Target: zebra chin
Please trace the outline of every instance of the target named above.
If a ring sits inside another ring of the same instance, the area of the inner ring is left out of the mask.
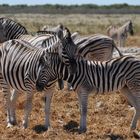
[[[36,90],[40,92],[42,92],[44,89],[45,85],[42,83],[38,83],[37,81],[36,86]]]

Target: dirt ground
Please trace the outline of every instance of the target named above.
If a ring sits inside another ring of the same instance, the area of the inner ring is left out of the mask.
[[[44,139],[53,140],[133,140],[136,138],[129,135],[130,124],[134,110],[129,107],[127,102],[124,96],[119,93],[109,93],[102,95],[90,95],[88,103],[87,131],[86,133],[82,134],[78,134],[79,118],[80,118],[79,111],[79,106],[77,96],[75,92],[68,91],[66,87],[63,91],[58,90],[56,85],[55,93],[51,105],[51,118],[50,116],[51,124],[51,129],[45,131],[43,126],[44,122],[44,103],[42,99],[43,96],[42,93],[35,93],[33,104],[33,109],[31,113],[30,122],[29,126],[26,130],[22,129],[22,123],[24,103],[25,96],[22,93],[20,96],[17,103],[17,117],[18,125],[11,128],[6,128],[6,115],[3,102],[3,97],[0,93],[0,117],[1,115],[0,124],[0,140],[33,140],[31,139],[38,140],[46,140]]]

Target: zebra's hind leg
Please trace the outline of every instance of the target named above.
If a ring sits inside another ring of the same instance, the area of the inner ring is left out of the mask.
[[[131,91],[131,90],[126,87],[124,87],[121,91],[127,98],[128,100],[135,109],[134,115],[132,120],[131,125],[130,127],[131,131],[136,130],[136,128],[137,122],[140,117],[140,96],[138,96]]]
[[[12,92],[10,100],[11,102],[11,111],[10,109],[11,117],[11,122],[14,126],[15,125],[17,124],[16,119],[16,112],[15,114],[16,107],[16,103],[18,96],[17,91],[13,89]]]
[[[78,97],[80,110],[81,117],[80,120],[80,124],[79,133],[83,133],[86,132],[87,128],[86,124],[87,112],[87,107],[88,97],[89,93],[87,93],[87,91],[81,88],[76,92],[78,93]]]

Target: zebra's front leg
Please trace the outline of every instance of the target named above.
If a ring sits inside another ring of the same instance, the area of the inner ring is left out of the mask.
[[[87,116],[87,108],[88,94],[86,91],[82,90],[81,90],[79,91],[78,92],[78,96],[80,111],[81,116],[80,121],[80,126],[79,133],[83,133],[86,132],[87,128],[86,122],[87,124],[86,120]]]
[[[11,121],[12,125],[16,125],[17,124],[16,119],[16,112],[15,114],[16,107],[16,103],[18,96],[17,91],[13,89],[12,92],[10,100],[11,102],[11,108],[10,112],[11,116]]]
[[[72,85],[70,85],[72,84],[67,82],[67,85],[68,91],[72,91],[73,89]]]
[[[6,87],[4,88],[2,88],[2,89],[4,96],[4,100],[5,104],[4,102],[7,114],[7,127],[12,127],[13,125],[11,119],[11,113],[10,112],[11,108],[10,95],[10,89]]]
[[[24,129],[28,127],[28,119],[32,109],[32,105],[33,93],[31,92],[27,92],[26,98],[25,109],[24,117],[23,122],[23,127]]]
[[[51,101],[53,94],[54,90],[52,89],[53,90],[48,89],[50,90],[45,91],[45,127],[47,130],[50,126],[50,111]]]
[[[0,85],[2,88],[2,92],[4,96],[4,103],[7,114],[7,127],[11,127],[12,126],[10,112],[10,106],[11,108],[10,101],[10,88],[9,87],[3,78],[2,74],[1,73],[0,71]]]
[[[64,87],[64,81],[62,79],[58,79],[58,86],[61,91]]]

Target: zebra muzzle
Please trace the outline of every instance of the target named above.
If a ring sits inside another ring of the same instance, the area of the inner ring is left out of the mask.
[[[36,83],[36,90],[40,92],[43,91],[45,86],[43,85],[45,84],[40,83]]]

